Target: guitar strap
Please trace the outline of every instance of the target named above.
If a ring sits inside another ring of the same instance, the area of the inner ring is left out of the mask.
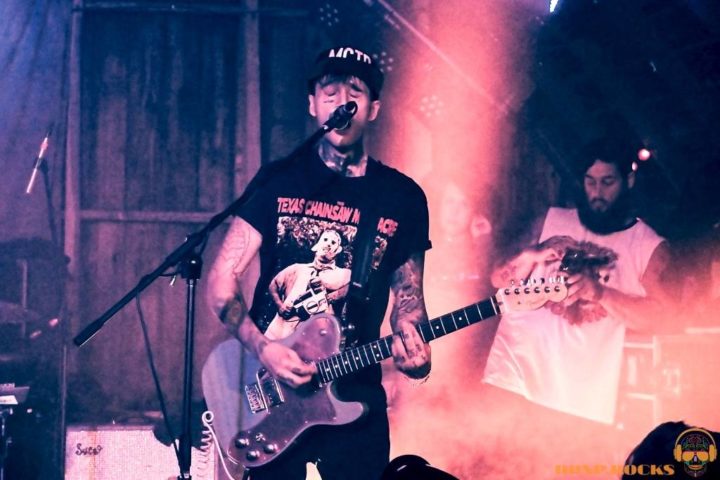
[[[362,212],[355,239],[353,243],[353,259],[346,311],[346,315],[341,317],[341,322],[344,334],[344,347],[354,346],[357,342],[355,327],[365,316],[370,302],[372,262],[377,232],[377,226],[380,216],[378,212],[377,199],[380,195],[368,195],[369,201],[366,207]]]

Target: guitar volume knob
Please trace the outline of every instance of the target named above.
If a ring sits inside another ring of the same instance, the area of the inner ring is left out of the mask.
[[[237,437],[235,441],[235,447],[239,449],[246,448],[250,445],[250,442],[248,438],[244,437]]]
[[[277,445],[272,443],[268,443],[270,444],[265,444],[263,448],[264,452],[268,454],[273,454],[277,452]]]

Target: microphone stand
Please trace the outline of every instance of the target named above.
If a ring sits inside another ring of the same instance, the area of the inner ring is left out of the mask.
[[[65,432],[67,417],[66,413],[67,399],[67,352],[68,330],[67,314],[65,298],[66,290],[65,291],[66,281],[63,284],[63,300],[61,304],[61,309],[59,313],[61,322],[59,335],[61,344],[59,363],[60,373],[59,386],[60,406],[59,417],[60,436],[59,440],[60,444],[59,454],[54,463],[63,467],[65,459],[64,455],[66,447]],[[49,176],[49,172],[48,161],[46,160],[40,164],[39,168],[42,174],[46,200],[48,220],[52,244],[59,249],[59,243],[52,197],[52,187]]]
[[[58,316],[60,323],[60,336],[61,348],[59,362],[59,390],[60,403],[58,415],[60,438],[59,452],[52,462],[53,467],[64,466],[65,439],[67,392],[67,346],[68,336],[65,300],[66,291],[63,284],[62,302]],[[35,161],[35,166],[25,193],[30,195],[35,179],[36,171],[39,170],[42,176],[46,200],[47,216],[51,243],[57,251],[61,252],[56,225],[56,219],[53,201],[53,192],[49,174],[48,159],[44,158],[45,154],[41,146],[41,151]],[[53,130],[53,126],[51,126],[45,138],[44,144]],[[46,143],[44,149],[48,149]],[[3,479],[0,473],[0,480]]]
[[[192,360],[194,344],[195,300],[197,280],[201,277],[202,260],[196,249],[203,244],[210,233],[250,199],[257,190],[268,180],[264,177],[257,177],[254,189],[247,188],[243,194],[225,209],[216,215],[200,230],[187,236],[184,242],[166,257],[164,261],[151,272],[142,277],[136,286],[127,293],[104,313],[85,327],[72,341],[78,348],[90,340],[115,314],[150,285],[161,275],[169,269],[179,265],[179,270],[187,283],[186,316],[186,329],[183,384],[182,432],[179,438],[178,459],[180,470],[179,480],[190,480],[191,452],[191,401],[193,370]],[[348,102],[347,107],[343,106],[338,107],[327,122],[318,129],[291,153],[290,158],[306,149],[310,148],[324,135],[334,129],[347,124],[358,108],[354,102]]]
[[[55,216],[52,199],[52,189],[49,177],[49,171],[47,161],[45,161],[40,164],[39,168],[42,174],[45,191],[49,226],[52,244],[57,247],[59,245],[57,236]]]

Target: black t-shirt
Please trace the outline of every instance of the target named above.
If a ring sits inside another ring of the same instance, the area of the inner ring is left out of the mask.
[[[262,235],[260,278],[255,291],[250,315],[263,333],[275,322],[301,321],[301,316],[290,313],[283,319],[269,289],[271,283],[282,300],[290,303],[307,296],[320,284],[320,290],[327,294],[330,311],[337,317],[344,317],[347,312],[345,297],[347,289],[340,288],[349,282],[356,247],[355,241],[361,216],[366,214],[377,219],[372,264],[368,310],[360,322],[354,320],[356,342],[363,344],[378,339],[388,300],[391,274],[413,254],[429,249],[427,201],[421,188],[407,176],[370,158],[365,175],[361,177],[345,177],[328,168],[316,152],[301,157],[274,162],[263,167],[247,188],[248,199],[236,212]],[[380,383],[380,370],[377,366],[354,375],[354,381]]]

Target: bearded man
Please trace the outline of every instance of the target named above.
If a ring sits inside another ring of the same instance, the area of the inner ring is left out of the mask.
[[[535,233],[533,242],[495,268],[492,274],[493,285],[498,288],[529,278],[565,277],[569,296],[560,304],[548,304],[537,310],[503,314],[487,362],[483,382],[487,384],[486,399],[501,410],[492,421],[504,422],[498,428],[510,429],[521,436],[544,462],[536,463],[539,469],[534,478],[552,477],[558,473],[552,468],[564,459],[576,464],[597,462],[602,446],[611,446],[626,329],[649,332],[668,306],[661,279],[670,259],[668,243],[632,212],[630,194],[635,182],[632,148],[604,139],[592,143],[582,151],[578,169],[584,188],[575,208],[550,208],[541,223],[541,231]]]

